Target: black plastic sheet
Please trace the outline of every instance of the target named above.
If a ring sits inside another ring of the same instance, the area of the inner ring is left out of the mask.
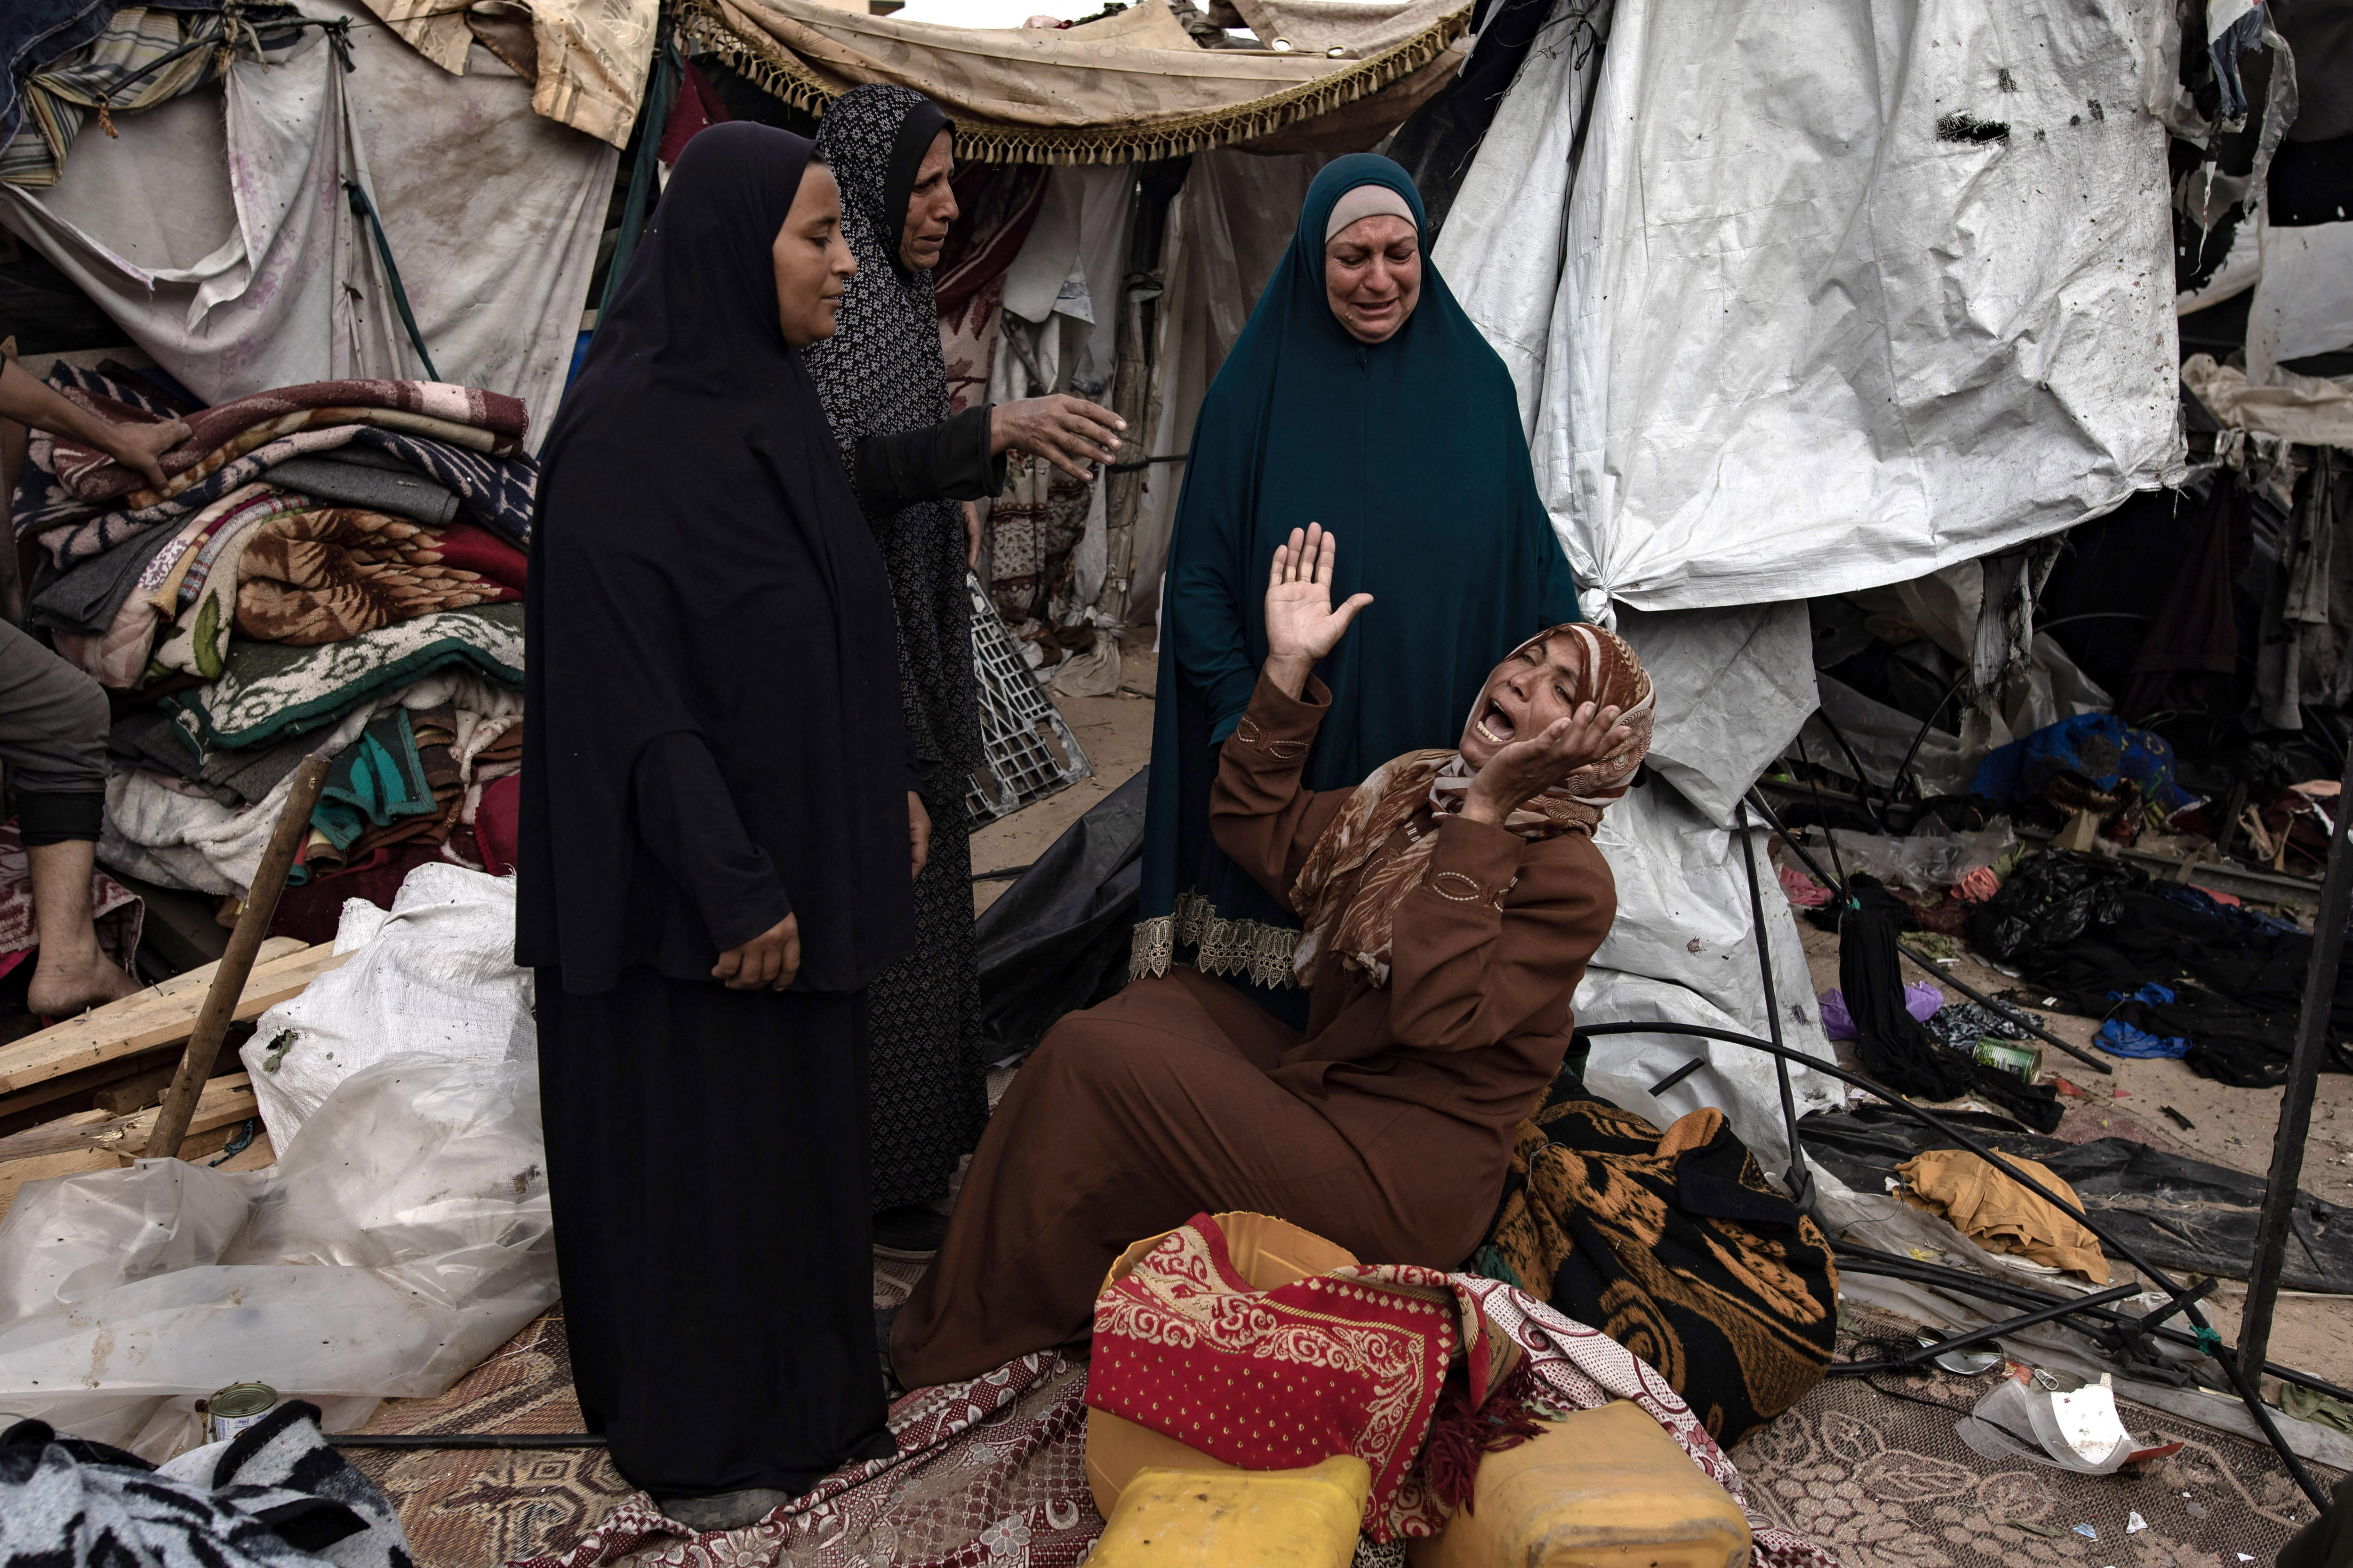
[[[1145,767],[1073,823],[976,921],[981,1030],[990,1061],[999,1061],[1029,1052],[1059,1017],[1106,999],[1124,984],[1139,891],[1148,772]]]
[[[1996,1117],[1942,1111],[1998,1152],[2037,1160],[2073,1188],[2087,1213],[2159,1267],[2243,1279],[2252,1268],[2259,1212],[2266,1184],[2263,1178],[2116,1137],[2077,1144],[2006,1128]],[[1858,1192],[1882,1193],[1898,1165],[1923,1152],[1959,1146],[1887,1107],[1864,1105],[1852,1111],[1810,1115],[1799,1121],[1799,1139],[1808,1154]],[[2299,1192],[2284,1281],[2287,1288],[2353,1294],[2353,1211]]]

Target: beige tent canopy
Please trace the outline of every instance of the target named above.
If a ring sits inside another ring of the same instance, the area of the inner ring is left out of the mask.
[[[1319,144],[1317,119],[1339,120],[1352,146],[1368,142],[1367,125],[1398,122],[1458,69],[1471,8],[1466,0],[1414,0],[1401,5],[1345,0],[1236,0],[1265,49],[1205,49],[1196,45],[1162,0],[1145,0],[1114,16],[1065,29],[962,29],[858,15],[809,0],[687,0],[681,11],[682,31],[782,100],[815,110],[859,83],[887,80],[924,91],[956,118],[960,158],[990,163],[1125,163],[1240,143],[1268,151],[1302,151]]]

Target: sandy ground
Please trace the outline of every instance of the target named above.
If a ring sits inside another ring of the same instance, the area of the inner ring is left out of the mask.
[[[2046,1072],[2080,1090],[2061,1133],[2075,1140],[2120,1135],[2257,1174],[2267,1173],[2282,1090],[2237,1089],[2200,1078],[2178,1061],[2110,1058],[2112,1076],[2050,1050]],[[976,833],[972,851],[976,873],[1026,866],[1082,813],[1149,761],[1156,667],[1148,626],[1124,646],[1121,689],[1108,698],[1056,700],[1094,768],[1093,776]],[[2353,1386],[2353,1298],[2283,1295],[2278,1306],[2270,1359]],[[2353,1205],[2353,1076],[2329,1073],[2320,1079],[2301,1186],[2328,1202]],[[1800,921],[1818,992],[1838,984],[1838,940]],[[2244,1288],[2227,1281],[2208,1303],[2217,1329],[2234,1336]],[[1977,989],[1993,995],[2024,983],[1966,960],[1950,971]],[[2097,1024],[2042,1008],[2058,1037],[2087,1050]],[[975,882],[976,913],[1001,893],[1008,880]],[[2169,1105],[2194,1124],[2186,1131],[2163,1113]],[[1925,978],[1907,963],[1907,981]],[[1948,1000],[1964,1000],[1958,993],[1944,986]]]

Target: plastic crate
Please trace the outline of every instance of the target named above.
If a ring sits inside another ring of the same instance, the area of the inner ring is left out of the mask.
[[[981,584],[968,573],[967,585],[972,605],[972,647],[986,761],[973,775],[967,795],[968,819],[976,825],[1000,818],[1092,775],[1092,769],[1074,735],[1043,691]]]

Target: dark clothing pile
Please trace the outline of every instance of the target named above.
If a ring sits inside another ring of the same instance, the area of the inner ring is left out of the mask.
[[[2194,886],[2156,882],[2128,863],[2096,855],[2048,850],[2021,863],[1999,894],[1970,917],[1969,938],[1980,952],[2019,967],[2064,1010],[2087,1017],[2118,1018],[2149,1036],[2189,1040],[2184,1061],[2201,1075],[2239,1087],[2272,1087],[2286,1080],[2313,938],[2255,913],[2222,904]],[[2341,963],[2328,1026],[2329,1068],[2353,1071],[2353,971]],[[2152,983],[2174,994],[2171,1002],[2151,1000],[2143,988]]]
[[[1973,1040],[1958,1046],[1932,1032],[1904,1007],[1896,932],[1912,919],[1907,906],[1873,878],[1858,872],[1847,880],[1849,898],[1839,919],[1841,987],[1857,1031],[1859,1055],[1865,1072],[1877,1082],[1908,1097],[1937,1103],[1972,1096],[1995,1105],[2023,1124],[2043,1133],[2056,1129],[2063,1116],[2053,1086],[2026,1084],[2016,1074],[1975,1060]]]

